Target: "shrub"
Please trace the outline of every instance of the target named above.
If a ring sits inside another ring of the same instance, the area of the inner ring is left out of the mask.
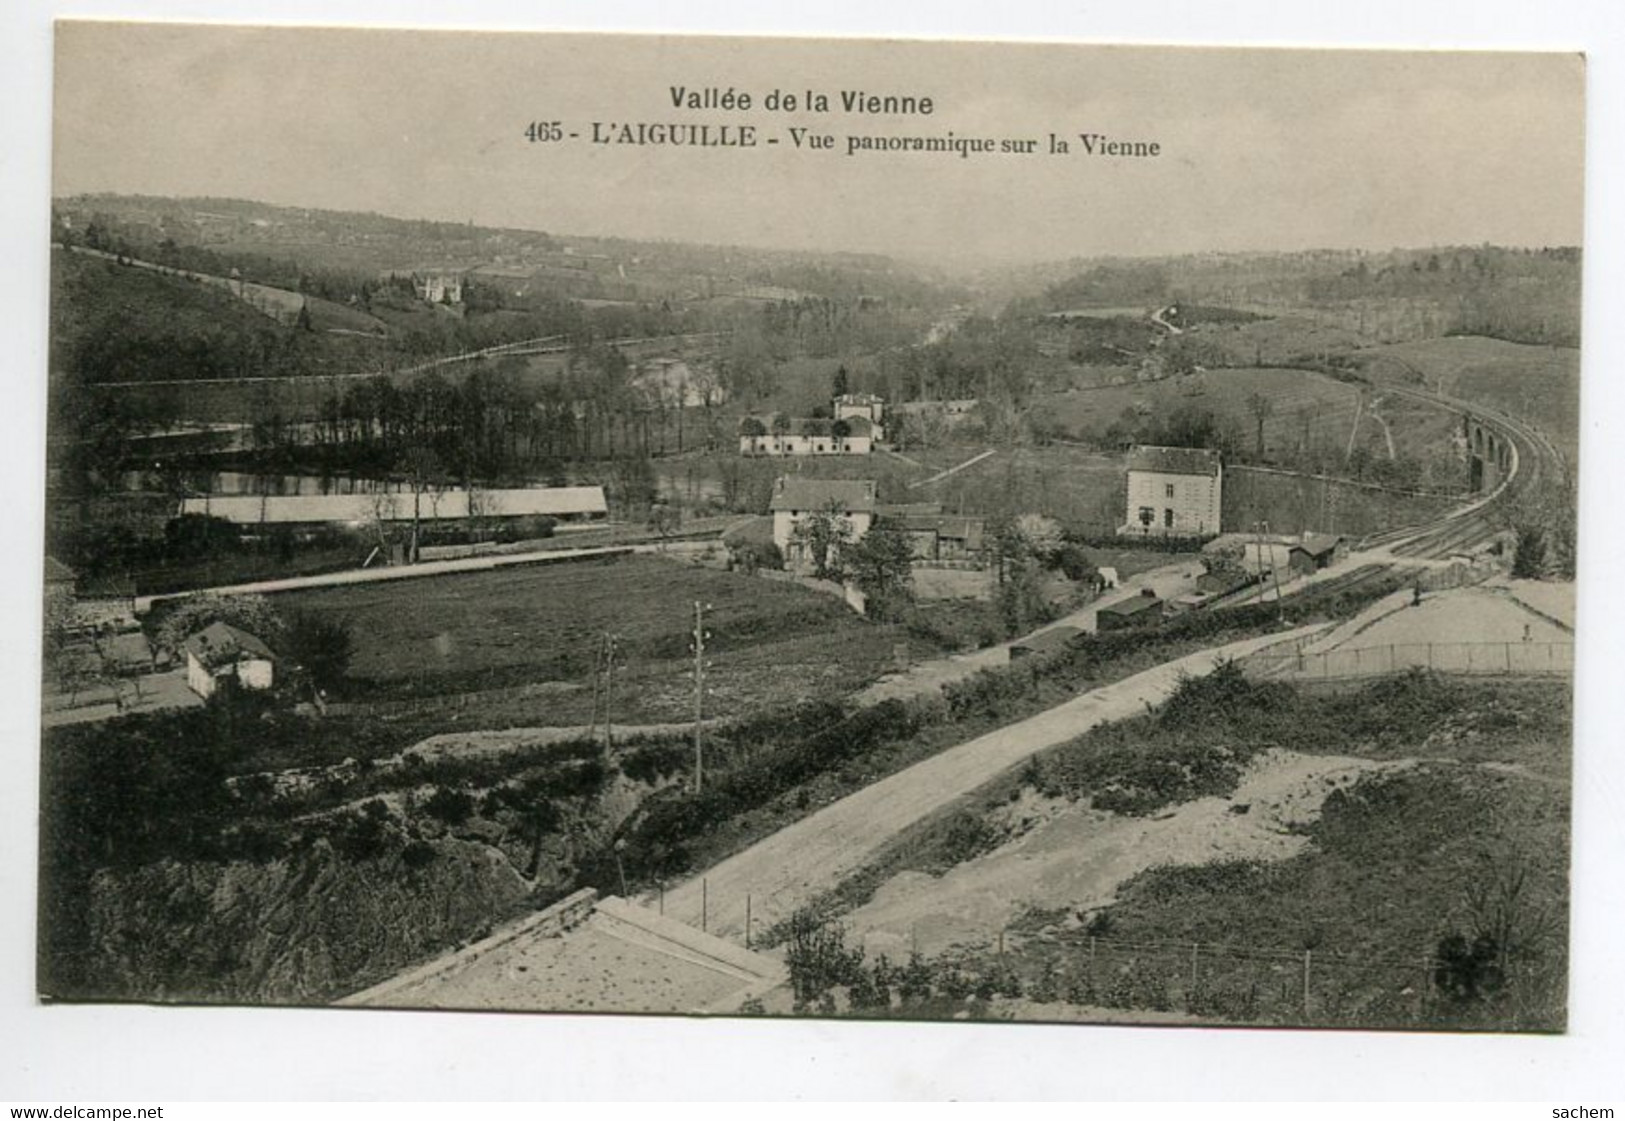
[[[465,791],[438,786],[435,791],[423,804],[423,810],[431,816],[450,826],[461,826],[473,816],[475,805],[473,797]]]

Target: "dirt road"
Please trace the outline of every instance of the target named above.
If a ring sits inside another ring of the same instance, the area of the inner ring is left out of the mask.
[[[1311,635],[1319,627],[1304,627],[1189,655],[1093,691],[1030,718],[959,745],[859,791],[778,832],[694,878],[664,892],[664,915],[726,937],[743,940],[748,893],[753,929],[759,932],[831,889],[874,857],[884,844],[907,827],[969,793],[1036,752],[1068,740],[1101,723],[1133,715],[1167,697],[1182,675],[1205,675],[1222,659],[1250,654],[1266,646]]]

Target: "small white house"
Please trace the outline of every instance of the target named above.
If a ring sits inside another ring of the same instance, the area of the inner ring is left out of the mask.
[[[241,688],[256,690],[270,689],[274,683],[276,657],[257,636],[225,623],[216,621],[184,642],[187,661],[187,684],[194,692],[206,699],[214,695],[222,678],[234,677]]]

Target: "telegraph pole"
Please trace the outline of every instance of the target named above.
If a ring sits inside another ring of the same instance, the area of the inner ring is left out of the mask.
[[[1274,563],[1273,545],[1270,548],[1271,568],[1278,612],[1278,619],[1284,619],[1284,604],[1281,598],[1278,567]],[[1268,532],[1268,522],[1261,522],[1262,531],[1266,536]]]
[[[605,692],[604,710],[605,744],[606,752],[613,750],[613,715],[615,662],[618,649],[619,636],[608,632],[603,635]]]
[[[694,752],[694,792],[698,795],[703,789],[703,715],[705,658],[705,644],[708,634],[704,628],[703,617],[705,605],[698,601],[694,601],[695,621],[693,636],[694,668],[694,721],[693,730]]]

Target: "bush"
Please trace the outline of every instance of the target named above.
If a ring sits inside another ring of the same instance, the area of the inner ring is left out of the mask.
[[[307,674],[312,684],[323,691],[338,690],[344,683],[354,651],[354,637],[347,622],[337,618],[326,618],[310,612],[300,612],[290,621],[283,644],[286,655]]]
[[[475,804],[473,797],[466,791],[437,786],[434,793],[422,804],[423,811],[449,826],[459,826],[467,822],[474,814]]]

